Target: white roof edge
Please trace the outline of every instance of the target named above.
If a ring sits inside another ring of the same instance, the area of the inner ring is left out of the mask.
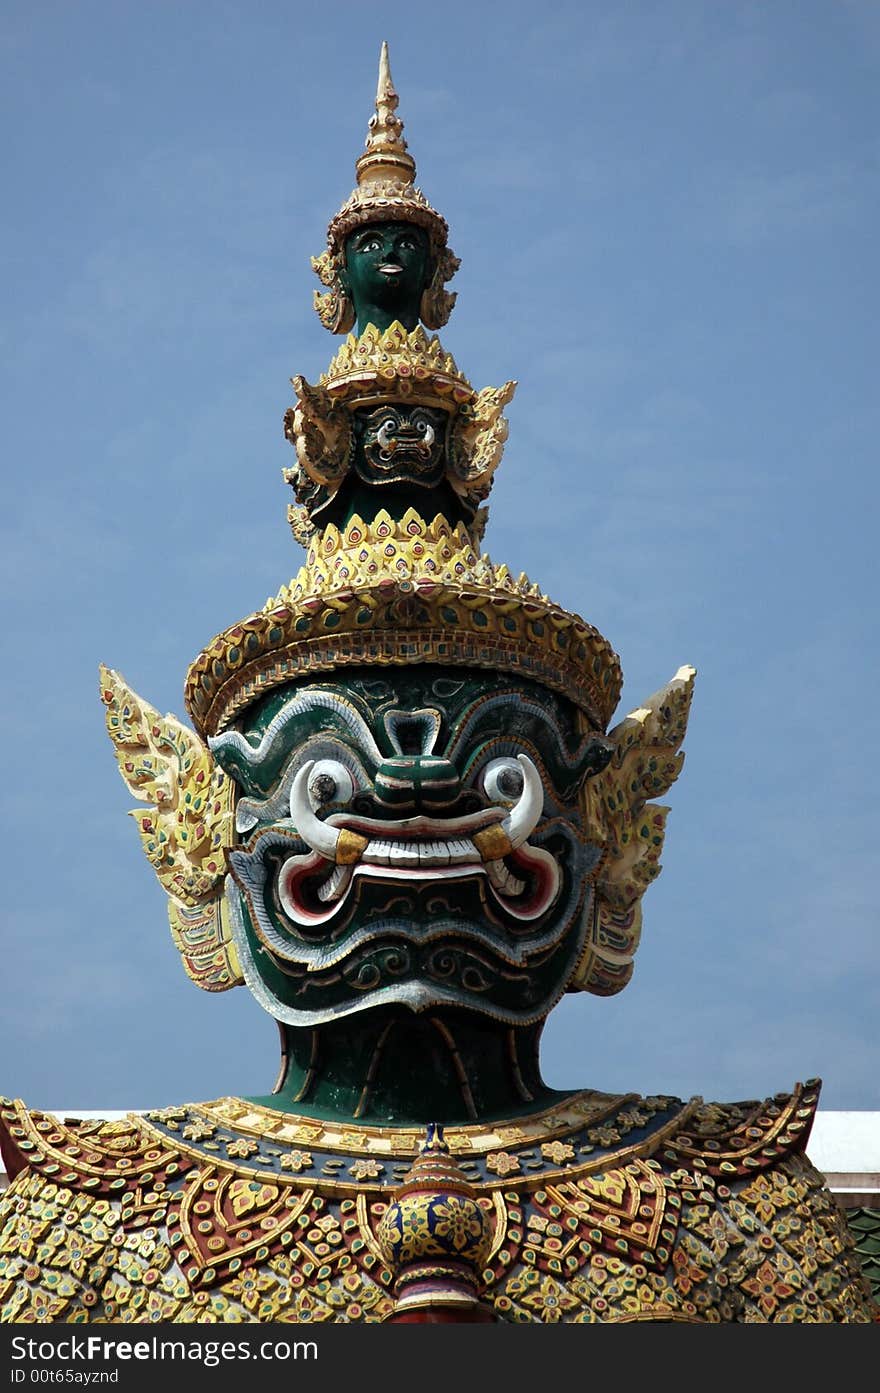
[[[880,1111],[820,1111],[816,1115],[807,1146],[807,1154],[815,1166],[825,1173],[861,1173],[880,1172]]]

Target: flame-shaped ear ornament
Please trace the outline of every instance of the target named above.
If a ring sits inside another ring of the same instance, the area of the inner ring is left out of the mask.
[[[221,991],[244,983],[233,943],[223,892],[226,869],[225,851],[234,841],[234,785],[199,738],[171,714],[163,716],[136,695],[118,673],[100,665],[101,698],[107,708],[106,721],[122,777],[131,794],[149,806],[131,811],[137,823],[143,849],[168,897],[168,912],[172,935],[188,976],[203,990]]]
[[[608,732],[615,750],[607,766],[584,784],[588,824],[605,844],[605,854],[596,879],[593,926],[569,988],[606,996],[618,993],[630,980],[642,925],[641,899],[646,889],[659,874],[668,808],[648,801],[651,796],[665,794],[680,774],[685,755],[678,750],[685,735],[696,670],[688,665],[680,667],[673,679]]]

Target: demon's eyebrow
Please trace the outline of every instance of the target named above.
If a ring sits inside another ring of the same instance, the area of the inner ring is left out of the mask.
[[[240,833],[249,833],[257,823],[276,822],[289,817],[289,803],[291,787],[296,774],[307,759],[329,758],[340,761],[351,772],[357,791],[368,789],[372,783],[372,774],[347,741],[334,732],[323,729],[307,736],[289,756],[279,772],[278,781],[268,793],[240,797],[236,805],[236,830]]]
[[[238,731],[228,731],[210,738],[208,743],[218,763],[252,793],[267,792],[277,776],[281,762],[289,751],[285,737],[289,726],[312,711],[323,710],[331,717],[330,728],[341,726],[343,730],[374,765],[380,763],[382,757],[371,731],[360,712],[345,698],[330,690],[310,689],[291,697],[271,720],[258,745]]]
[[[464,712],[455,726],[445,757],[455,764],[462,750],[473,737],[473,728],[496,707],[504,707],[516,711],[518,718],[524,713],[541,721],[552,738],[553,745],[550,757],[555,758],[559,765],[572,774],[579,774],[584,761],[591,753],[591,747],[596,737],[595,731],[586,734],[574,752],[570,753],[565,736],[558,722],[544,706],[523,696],[521,692],[510,690],[480,698]]]

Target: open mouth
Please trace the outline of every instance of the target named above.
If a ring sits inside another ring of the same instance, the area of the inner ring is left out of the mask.
[[[497,902],[514,919],[529,923],[543,915],[556,898],[561,876],[554,858],[541,848],[525,845],[504,855],[484,862],[473,840],[465,835],[448,836],[440,822],[416,831],[410,824],[430,819],[411,819],[404,833],[402,824],[377,823],[377,834],[370,837],[356,862],[337,865],[315,851],[286,858],[278,873],[277,889],[280,904],[291,921],[309,927],[325,922],[337,914],[358,879],[425,884],[484,876]],[[346,823],[351,830],[364,823]]]

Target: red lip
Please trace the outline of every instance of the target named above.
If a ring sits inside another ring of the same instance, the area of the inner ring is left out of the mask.
[[[479,875],[488,876],[486,865],[477,859],[460,861],[447,865],[423,865],[407,866],[359,862],[350,867],[335,867],[317,852],[288,857],[279,871],[277,886],[281,906],[292,922],[311,927],[327,922],[336,915],[344,902],[355,879],[372,879],[385,882],[433,882],[461,880]],[[508,896],[489,879],[489,888],[501,907],[514,919],[529,922],[541,917],[551,906],[559,889],[560,875],[554,858],[542,849],[525,845],[505,858],[525,884],[525,890],[514,896]],[[318,891],[337,875],[341,888],[322,902]]]

